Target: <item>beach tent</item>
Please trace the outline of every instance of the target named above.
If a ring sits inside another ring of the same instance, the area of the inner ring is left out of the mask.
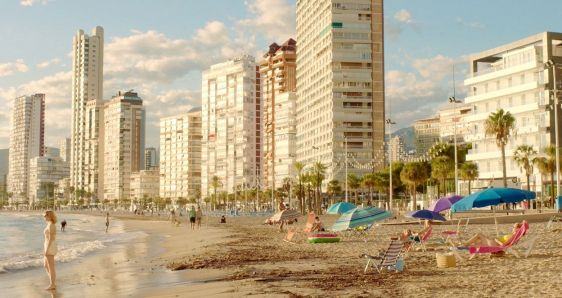
[[[390,217],[393,215],[388,211],[374,207],[368,207],[366,208],[356,208],[348,211],[342,214],[340,218],[334,224],[331,229],[333,231],[342,231],[350,229],[357,227],[365,226],[369,227],[376,221],[382,220]]]
[[[356,205],[346,202],[338,202],[340,203],[336,203],[330,206],[327,211],[328,214],[341,214],[353,209],[356,208]]]

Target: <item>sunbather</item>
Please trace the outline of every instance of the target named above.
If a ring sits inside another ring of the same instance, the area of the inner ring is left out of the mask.
[[[311,229],[311,232],[315,232],[316,231],[320,232],[321,231],[325,231],[324,227],[318,216],[316,216],[315,219],[314,223]]]
[[[502,245],[508,241],[517,231],[521,227],[523,223],[515,223],[513,226],[512,233],[510,234],[503,235],[497,238],[491,238],[484,235],[480,233],[476,233],[474,236],[464,243],[465,246],[493,246]]]

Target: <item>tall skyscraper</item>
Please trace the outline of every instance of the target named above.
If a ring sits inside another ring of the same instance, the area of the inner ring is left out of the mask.
[[[73,65],[72,88],[72,114],[71,137],[71,184],[74,188],[96,193],[102,193],[98,186],[99,173],[98,156],[98,131],[100,126],[99,119],[93,114],[102,103],[103,89],[103,66],[104,32],[102,27],[96,26],[89,37],[80,29],[73,38]]]
[[[197,199],[200,194],[201,182],[201,108],[195,108],[186,113],[160,119],[160,197],[169,198],[175,201],[177,198],[193,198]]]
[[[253,57],[249,56],[243,56],[226,62],[214,65],[207,70],[203,72],[202,93],[202,160],[201,191],[204,198],[213,193],[212,180],[215,175],[219,178],[221,187],[217,190],[232,193],[237,190],[256,186],[261,172],[261,124],[260,115],[261,109],[259,87],[259,72]]]
[[[19,97],[14,100],[11,129],[10,134],[9,167],[7,191],[13,194],[12,202],[22,202],[28,199],[29,159],[43,155],[44,151],[44,140],[45,98],[45,94],[35,94],[30,96],[25,96]]]
[[[144,155],[145,161],[144,159],[143,169],[148,170],[154,169],[158,167],[159,163],[159,154],[157,149],[152,147],[145,149]]]
[[[383,0],[318,1],[314,0],[297,0],[297,40],[299,44],[297,48],[297,159],[309,166],[318,161],[327,167],[325,183],[333,179],[345,181],[345,140],[347,143],[349,172],[361,175],[383,167],[385,158],[384,149],[385,114],[384,83]]]
[[[500,109],[510,112],[515,119],[515,133],[511,136],[505,148],[506,160],[506,173],[508,186],[517,187],[527,187],[525,174],[513,159],[515,149],[522,144],[531,146],[542,155],[545,147],[556,144],[554,112],[553,98],[550,92],[555,88],[554,80],[556,76],[559,91],[562,74],[559,67],[562,63],[562,33],[544,32],[471,55],[469,59],[469,74],[464,83],[468,91],[465,103],[472,106],[472,113],[464,118],[470,129],[464,140],[473,144],[465,159],[477,163],[480,179],[474,182],[473,187],[503,186],[503,169],[500,151],[493,136],[485,135],[485,120],[494,112]],[[535,187],[537,191],[545,191],[542,184],[549,185],[550,176],[546,180],[538,174],[531,175],[531,190]],[[544,64],[548,61],[553,61],[559,65],[553,69]],[[558,106],[558,116],[562,117],[561,111]],[[553,71],[557,71],[555,77]]]
[[[130,197],[130,177],[131,173],[140,171],[144,160],[145,128],[145,111],[142,104],[142,99],[134,92],[131,91],[127,92],[120,92],[104,104],[103,119],[103,159],[103,199],[118,201]]]
[[[296,40],[290,39],[280,45],[274,43],[269,46],[269,50],[264,56],[259,66],[261,87],[261,93],[263,100],[263,157],[263,176],[262,180],[268,188],[276,188],[281,187],[283,180],[288,177],[294,178],[295,174],[294,165],[296,158]]]
[[[63,138],[59,143],[59,147],[60,157],[65,161],[70,163],[71,141],[71,139],[69,138]]]

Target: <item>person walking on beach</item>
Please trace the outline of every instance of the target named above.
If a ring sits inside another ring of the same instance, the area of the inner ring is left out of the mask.
[[[45,221],[47,222],[47,226],[44,230],[44,266],[48,275],[50,282],[49,286],[44,289],[50,291],[56,289],[56,276],[54,258],[57,252],[56,233],[56,226],[55,226],[57,219],[55,213],[51,210],[47,210],[44,215]]]
[[[196,220],[197,228],[200,229],[202,220],[203,213],[201,208],[202,207],[198,206],[196,214]]]
[[[196,215],[196,211],[194,207],[195,206],[191,206],[191,208],[189,212],[189,219],[192,231],[194,228],[195,230]]]
[[[61,223],[61,231],[64,232],[65,230],[65,226],[66,228],[67,223],[65,219],[63,219]]]
[[[109,224],[109,212],[107,212],[106,217],[106,221],[105,226],[106,224],[106,228],[105,232],[107,233],[108,232]]]

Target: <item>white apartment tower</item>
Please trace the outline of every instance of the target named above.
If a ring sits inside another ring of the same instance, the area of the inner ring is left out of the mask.
[[[136,92],[129,91],[127,92],[120,92],[104,104],[103,119],[103,154],[103,199],[108,199],[113,201],[125,199],[130,197],[130,177],[131,173],[140,171],[144,158],[145,128],[145,111],[142,104],[142,100]]]
[[[93,115],[102,103],[103,89],[103,66],[104,32],[102,27],[96,26],[89,37],[81,29],[75,34],[73,41],[72,107],[70,167],[71,171],[71,184],[75,189],[79,189],[100,194],[101,190],[98,185],[99,175],[99,159],[98,142],[99,119]]]
[[[179,198],[192,198],[199,199],[201,184],[201,115],[201,108],[195,108],[186,113],[175,116],[160,119],[160,197],[172,199],[174,201]]]
[[[343,182],[345,178],[345,140],[347,144],[349,172],[361,175],[383,167],[385,158],[384,149],[385,113],[384,109],[383,6],[383,0],[297,0],[297,40],[299,44],[297,50],[297,159],[309,166],[318,161],[327,167],[325,183],[333,179]]]
[[[70,163],[71,141],[71,139],[69,138],[63,138],[59,143],[60,157],[65,161],[69,163]]]
[[[511,136],[506,147],[506,171],[508,186],[526,187],[526,178],[513,159],[514,150],[520,145],[525,144],[530,145],[542,155],[546,146],[555,144],[554,111],[552,107],[553,99],[549,92],[554,88],[553,69],[546,66],[545,62],[551,60],[558,65],[562,65],[562,33],[544,32],[470,56],[470,66],[468,78],[464,82],[469,92],[464,102],[472,106],[472,114],[466,117],[470,130],[464,141],[472,143],[472,148],[466,158],[479,166],[480,179],[472,186],[477,187],[485,187],[490,185],[503,186],[501,154],[492,136],[486,136],[484,123],[491,113],[501,109],[510,112],[515,118],[515,134]],[[531,189],[539,190],[543,179],[536,168],[531,179]],[[556,75],[559,91],[562,74],[559,68]]]
[[[253,57],[246,55],[229,61],[211,66],[209,70],[203,71],[202,90],[202,157],[201,188],[202,196],[207,197],[213,193],[212,179],[215,175],[219,178],[221,186],[218,190],[232,193],[236,190],[257,186],[261,171],[261,115],[261,103],[259,85],[259,72]]]
[[[147,170],[151,170],[157,168],[158,168],[159,160],[158,151],[156,148],[150,147],[151,148],[146,148],[144,154],[145,158],[143,166],[143,169]]]
[[[281,186],[285,178],[294,178],[296,174],[294,167],[296,160],[296,40],[289,39],[281,45],[274,43],[269,46],[269,50],[264,56],[259,65],[261,88],[261,93],[263,100],[263,136],[262,140],[263,146],[263,177],[261,181],[269,188],[275,189]]]
[[[29,160],[35,157],[44,155],[44,138],[45,98],[45,94],[34,94],[30,96],[22,96],[15,99],[14,101],[10,134],[9,163],[7,187],[7,191],[14,194],[10,202],[24,202],[28,197]]]
[[[49,198],[54,198],[55,189],[59,181],[64,178],[68,178],[69,174],[69,164],[60,157],[40,156],[32,158],[29,162],[28,195],[30,203],[37,202]]]

